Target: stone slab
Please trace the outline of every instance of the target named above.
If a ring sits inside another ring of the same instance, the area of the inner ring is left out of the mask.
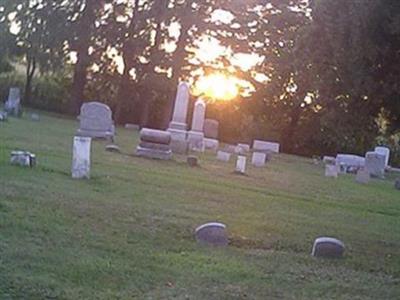
[[[375,152],[384,156],[385,156],[385,167],[388,167],[389,165],[390,153],[390,149],[388,147],[378,146],[376,148],[375,146],[374,152]]]
[[[219,141],[215,139],[205,138],[204,139],[204,143],[205,149],[215,151],[217,151],[219,147]]]
[[[245,174],[246,172],[246,164],[247,158],[248,157],[239,155],[237,159],[235,170],[235,172],[241,174]]]
[[[139,144],[140,147],[153,150],[162,151],[167,151],[165,152],[171,151],[171,149],[170,145],[165,144],[161,144],[146,142],[141,141]]]
[[[140,140],[144,142],[148,142],[152,143],[169,145],[171,141],[171,132],[147,128],[143,128],[140,132]]]
[[[338,171],[338,166],[336,165],[325,165],[325,177],[331,177],[336,178],[338,177],[339,169]]]
[[[217,154],[217,160],[225,162],[229,162],[230,161],[231,153],[230,153],[223,151],[218,151]]]
[[[274,153],[279,153],[280,151],[280,144],[275,142],[271,142],[258,140],[254,140],[253,145],[254,152],[255,151],[259,152],[266,151],[270,151]]]
[[[385,175],[385,160],[386,160],[385,156],[375,152],[368,152],[366,153],[365,162],[365,167],[372,177],[380,178],[383,179]]]
[[[127,123],[126,125],[125,123],[125,129],[132,130],[136,130],[137,132],[140,128],[140,126],[136,124]]]
[[[256,166],[257,167],[261,167],[265,166],[267,159],[267,154],[263,152],[253,152],[252,157],[252,165]]]
[[[36,155],[30,152],[26,151],[12,151],[10,161],[11,165],[15,165],[25,167],[34,167],[36,164]]]
[[[239,143],[235,148],[235,153],[240,155],[244,155],[248,153],[250,150],[250,145],[246,144],[243,144]]]
[[[205,151],[204,136],[203,132],[195,131],[189,131],[188,136],[188,146],[189,150],[199,152],[203,152]]]
[[[214,139],[218,139],[219,123],[218,121],[211,119],[205,119],[204,124],[204,136],[207,138]]]
[[[73,146],[72,169],[72,178],[77,179],[90,179],[91,153],[91,137],[83,137],[75,136],[74,139]]]
[[[139,146],[136,149],[136,155],[142,157],[151,158],[151,159],[170,160],[172,157],[172,152],[171,150],[167,151],[155,150],[153,149],[143,148]]]
[[[356,179],[355,179],[357,183],[364,184],[368,184],[370,181],[370,174],[367,170],[363,168],[358,170],[356,175]]]

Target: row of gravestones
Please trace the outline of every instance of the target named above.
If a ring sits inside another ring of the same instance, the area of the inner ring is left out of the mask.
[[[228,246],[229,242],[226,226],[225,224],[216,222],[210,222],[202,225],[196,228],[195,233],[195,238],[197,242],[203,245],[212,246],[217,246],[221,247]],[[314,241],[311,253],[312,256],[317,257],[336,258],[340,258],[344,255],[345,246],[343,242],[335,238],[329,237],[319,237]]]

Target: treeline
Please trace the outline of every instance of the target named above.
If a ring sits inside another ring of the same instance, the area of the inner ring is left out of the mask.
[[[223,72],[242,79],[241,95],[231,102],[209,102],[207,115],[221,122],[221,140],[247,142],[256,137],[280,141],[284,151],[307,155],[343,152],[363,153],[378,143],[386,144],[399,154],[400,103],[398,83],[400,68],[400,3],[395,0],[365,1],[331,0],[254,0],[248,1],[226,0],[140,0],[128,1],[106,0],[44,0],[38,1],[16,0],[0,0],[0,93],[4,94],[9,85],[18,83],[22,86],[25,104],[76,115],[82,102],[91,99],[97,99],[108,104],[113,110],[116,121],[120,123],[131,122],[144,126],[164,128],[170,119],[176,87],[180,79],[194,82],[200,77],[217,72]],[[209,57],[201,58],[198,52],[205,40],[212,46]],[[15,71],[22,63],[25,67],[22,81]],[[250,60],[257,60],[248,67],[234,62]],[[222,49],[220,55],[212,57],[216,47]]]

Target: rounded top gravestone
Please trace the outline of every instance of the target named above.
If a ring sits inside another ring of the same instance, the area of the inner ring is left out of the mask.
[[[316,257],[333,258],[338,258],[342,257],[345,249],[345,246],[343,242],[335,238],[329,237],[318,237],[314,242],[312,252],[312,256]]]
[[[196,228],[195,233],[195,237],[197,242],[201,244],[213,246],[228,246],[228,237],[226,231],[226,225],[221,223],[214,222],[210,222],[202,225]]]

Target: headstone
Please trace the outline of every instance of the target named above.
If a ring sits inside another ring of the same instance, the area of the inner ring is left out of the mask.
[[[111,145],[106,145],[105,150],[109,152],[121,153],[119,152],[121,152],[119,146],[114,144],[109,144]]]
[[[11,157],[10,161],[11,165],[15,165],[25,167],[34,167],[36,164],[36,155],[27,151],[12,151],[11,153]]]
[[[214,139],[218,139],[219,123],[218,121],[211,119],[205,119],[204,124],[204,136],[207,138]]]
[[[223,150],[226,152],[233,154],[234,154],[236,150],[236,146],[227,144],[228,145],[225,145]]]
[[[9,115],[16,116],[21,116],[22,111],[21,110],[20,89],[18,88],[12,87],[14,88],[10,88],[9,93],[8,99],[5,104],[5,110]]]
[[[187,162],[190,167],[194,167],[198,166],[198,158],[195,156],[188,156],[187,158]]]
[[[204,139],[204,143],[205,149],[211,150],[213,151],[217,151],[219,147],[219,141],[215,139],[205,138]]]
[[[398,190],[400,190],[400,178],[396,180],[395,183],[395,188]]]
[[[336,164],[336,158],[331,156],[324,156],[323,159],[323,163],[326,164]]]
[[[370,180],[370,173],[364,168],[357,170],[356,178],[356,182],[362,184],[368,184]]]
[[[136,155],[149,158],[156,159],[168,160],[172,158],[172,151],[170,146],[171,138],[171,133],[167,131],[155,130],[156,129],[143,128],[140,132],[140,143],[136,149]]]
[[[250,146],[247,144],[241,144],[239,143],[236,147],[235,149],[235,153],[240,155],[244,155],[250,151]]]
[[[338,176],[338,166],[334,165],[326,165],[325,168],[325,175],[326,177],[330,177],[337,178]]]
[[[217,154],[217,159],[224,162],[229,162],[231,155],[231,153],[223,151],[218,151]]]
[[[389,165],[390,153],[390,149],[386,147],[380,146],[379,147],[375,147],[374,153],[375,152],[384,156],[385,156],[385,167],[388,167]]]
[[[31,116],[31,120],[34,121],[40,121],[40,115],[36,113],[32,113]]]
[[[258,140],[254,140],[253,145],[253,149],[258,152],[262,152],[269,151],[275,153],[279,153],[280,149],[280,145],[279,143],[264,141]]]
[[[315,240],[313,246],[312,252],[312,256],[316,257],[333,258],[341,258],[343,255],[345,248],[345,246],[343,242],[337,239],[329,237],[320,237]]]
[[[239,155],[237,159],[236,165],[235,172],[241,174],[245,174],[246,168],[246,160],[247,160],[246,156],[243,156]]]
[[[190,88],[189,84],[185,82],[181,82],[178,86],[177,91],[175,102],[173,115],[172,120],[169,125],[168,131],[171,133],[171,147],[173,152],[182,154],[187,152],[187,116],[189,104],[190,94]]]
[[[257,167],[261,167],[265,166],[267,159],[267,154],[262,152],[253,152],[252,159],[252,164]]]
[[[386,159],[384,155],[379,154],[375,152],[368,152],[366,153],[365,162],[365,167],[372,177],[375,177],[383,179],[385,174],[385,163]]]
[[[102,103],[96,102],[90,102],[84,103],[81,107],[80,116],[78,117],[80,121],[80,127],[77,132],[78,137],[79,136],[95,138],[109,138],[113,139],[115,132],[115,127],[113,123],[112,116],[112,112],[110,108],[106,105]]]
[[[132,130],[139,130],[140,128],[140,126],[136,124],[132,124],[128,123],[126,124],[125,125],[125,129]]]
[[[355,167],[360,168],[365,166],[365,158],[357,155],[349,154],[338,154],[336,157],[336,164],[341,165],[345,165],[348,167]]]
[[[4,112],[0,111],[0,122],[3,122],[8,120],[8,116],[7,112]]]
[[[226,225],[220,223],[216,223],[207,223],[200,226],[196,228],[195,233],[195,237],[197,242],[204,245],[215,246],[227,246],[229,241],[226,230]]]
[[[192,127],[188,134],[188,139],[189,149],[193,151],[204,152],[205,147],[204,144],[204,135],[203,131],[204,127],[204,121],[206,109],[206,104],[202,99],[198,99],[195,104],[192,122]]]
[[[72,178],[77,179],[90,179],[90,170],[91,160],[90,156],[91,152],[91,137],[84,137],[76,136],[74,138],[73,147],[72,170]]]

